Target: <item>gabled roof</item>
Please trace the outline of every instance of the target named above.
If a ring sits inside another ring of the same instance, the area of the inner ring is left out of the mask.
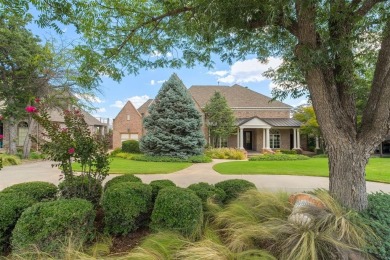
[[[263,118],[255,117],[251,117],[249,118],[238,118],[236,121],[237,126],[241,126],[255,118],[259,119],[269,125],[273,127],[299,127],[301,126],[301,122],[297,121],[296,119],[290,118]]]
[[[203,108],[207,103],[216,91],[220,92],[226,99],[229,106],[234,109],[235,108],[280,108],[289,109],[292,107],[288,105],[279,101],[272,101],[272,99],[266,96],[261,94],[242,86],[236,84],[230,87],[228,86],[205,86],[195,85],[190,88],[189,87],[189,91],[198,104]]]
[[[104,123],[100,122],[100,121],[87,112],[81,109],[79,109],[79,110],[84,117],[85,122],[90,126],[105,126],[108,124]],[[64,117],[61,111],[63,110],[58,108],[53,108],[48,111],[51,121],[56,122],[60,122],[60,123],[64,122]]]
[[[153,101],[155,99],[148,99],[147,101],[138,108],[138,111],[141,115],[146,113],[147,112],[149,107]]]
[[[126,103],[114,119],[115,120],[122,112],[123,111],[124,111],[129,107],[134,110],[135,110],[137,114],[141,117],[142,117],[139,111],[138,111],[130,100],[129,99]]]

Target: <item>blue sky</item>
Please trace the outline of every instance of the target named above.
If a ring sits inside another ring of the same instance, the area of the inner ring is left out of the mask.
[[[243,61],[237,61],[231,65],[221,62],[216,55],[214,60],[215,64],[214,68],[210,70],[200,65],[193,68],[171,69],[140,70],[139,75],[129,75],[125,77],[118,83],[107,77],[103,77],[103,81],[101,84],[101,93],[98,93],[93,103],[97,110],[91,113],[96,117],[109,118],[113,120],[127,101],[130,100],[137,108],[150,98],[154,98],[157,94],[164,81],[168,79],[172,73],[176,73],[180,77],[188,89],[193,85],[229,85],[239,84],[267,96],[271,96],[271,89],[276,86],[269,80],[261,75],[271,67],[276,68],[282,61],[277,58],[270,58],[268,64],[262,64],[253,57],[248,57],[248,59]],[[43,42],[47,39],[59,37],[66,42],[76,41],[79,37],[70,26],[63,27],[63,34],[60,36],[51,30],[39,28],[33,23],[28,27],[33,33],[41,38]],[[294,106],[300,105],[307,102],[304,97],[299,99],[287,99],[283,101],[288,104]],[[152,59],[160,53],[150,53]]]

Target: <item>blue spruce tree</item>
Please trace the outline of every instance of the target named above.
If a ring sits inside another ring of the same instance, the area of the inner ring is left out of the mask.
[[[170,156],[184,158],[194,155],[202,154],[205,143],[205,139],[201,129],[201,115],[196,109],[192,99],[183,83],[177,75],[173,74],[163,85],[153,103],[149,108],[149,115],[144,120],[144,125],[146,132],[140,142],[140,147],[143,152],[149,155],[158,156]]]

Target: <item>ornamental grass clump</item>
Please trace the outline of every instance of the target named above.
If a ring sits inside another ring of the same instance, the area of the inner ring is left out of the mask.
[[[247,157],[246,156],[242,150],[240,150],[232,148],[210,148],[206,150],[205,151],[205,155],[206,155],[214,159],[228,159],[239,160],[243,160]]]
[[[215,223],[224,234],[224,239],[229,249],[236,253],[252,249],[265,249],[277,258],[282,260],[293,259],[342,259],[353,255],[359,259],[371,259],[363,250],[367,247],[366,236],[373,231],[365,224],[356,212],[346,210],[325,191],[317,190],[314,195],[318,197],[325,205],[325,209],[309,207],[302,207],[300,214],[310,215],[311,221],[305,224],[288,220],[292,207],[288,201],[288,195],[284,193],[270,193],[251,190],[242,195],[215,216]]]

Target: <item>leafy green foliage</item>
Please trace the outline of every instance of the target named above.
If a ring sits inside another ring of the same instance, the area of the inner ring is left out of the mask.
[[[184,236],[192,239],[196,239],[201,235],[203,222],[203,214],[202,203],[199,197],[195,195],[195,193],[190,190],[177,187],[168,187],[163,189],[158,194],[154,206],[151,219],[152,219],[151,228],[156,231],[168,230],[178,232]]]
[[[24,210],[32,205],[36,202],[33,198],[21,195],[17,193],[8,193],[0,192],[0,250],[0,254],[9,247],[11,233],[17,221]]]
[[[154,203],[155,201],[155,200],[160,190],[165,188],[168,187],[176,187],[176,184],[170,180],[166,180],[168,179],[164,180],[157,180],[151,181],[149,185],[152,187],[152,199]]]
[[[121,148],[117,148],[113,150],[110,154],[111,156],[115,156],[123,151],[122,150]]]
[[[229,179],[231,180],[227,180],[219,182],[215,184],[215,187],[224,191],[226,195],[225,199],[223,201],[225,204],[235,199],[242,193],[248,190],[252,189],[256,189],[256,187],[253,183],[246,180],[240,179]]]
[[[257,156],[251,157],[250,156],[249,161],[280,161],[299,160],[306,160],[311,159],[307,156],[296,154],[288,154],[276,153],[274,154],[264,154]]]
[[[85,175],[79,176],[73,176],[69,177],[63,181],[58,185],[59,193],[60,197],[66,199],[75,198],[79,198],[84,199],[91,202],[93,205],[98,206],[102,193],[102,186],[101,182],[95,179]]]
[[[368,197],[369,202],[368,207],[363,213],[362,211],[362,215],[366,220],[367,224],[374,230],[375,236],[369,237],[369,243],[368,252],[372,254],[379,259],[390,260],[390,194],[382,192],[376,192],[378,193],[369,194]]]
[[[39,159],[44,159],[45,157],[45,155],[41,153],[37,152],[31,152],[29,155],[29,159],[36,159],[34,160]]]
[[[219,146],[219,140],[222,138],[226,138],[232,134],[236,133],[237,126],[236,125],[236,119],[233,113],[233,111],[228,105],[225,97],[219,92],[215,92],[214,94],[207,103],[203,110],[207,119],[207,127],[208,127],[211,140],[213,140],[211,145],[215,147]]]
[[[246,157],[243,151],[237,149],[231,148],[210,148],[205,151],[205,155],[206,155],[214,159],[225,159],[242,160],[246,158]]]
[[[152,206],[152,187],[146,184],[135,182],[124,182],[113,185],[106,189],[103,195],[102,206],[105,213],[104,217],[105,231],[114,235],[126,235],[135,230],[149,220]]]
[[[216,203],[222,203],[225,199],[226,195],[225,191],[219,188],[217,188],[213,185],[203,182],[199,182],[201,183],[192,184],[187,188],[193,190],[196,194],[202,201],[204,204],[209,199],[213,200]]]
[[[127,140],[123,142],[122,141],[122,146],[121,150],[124,152],[129,153],[140,153],[139,142],[136,140]]]
[[[10,193],[15,195],[16,196],[24,196],[32,198],[34,200],[38,201],[47,200],[51,200],[55,199],[58,191],[57,186],[53,184],[48,182],[35,181],[33,182],[27,182],[13,185],[4,189],[1,193]]]
[[[296,150],[292,150],[282,149],[279,151],[283,154],[297,154],[297,151]]]
[[[146,134],[142,138],[140,142],[141,151],[148,155],[157,156],[169,156],[183,158],[187,158],[194,155],[198,155],[202,154],[205,141],[201,129],[201,114],[196,110],[195,105],[186,88],[183,83],[175,73],[163,85],[151,106],[149,108],[149,114],[144,119],[144,126],[146,130]]]
[[[2,154],[0,154],[0,158],[2,159],[3,166],[18,165],[22,162],[21,161],[20,158],[14,155]]]
[[[106,182],[105,187],[104,185],[104,190],[106,190],[110,187],[117,184],[117,183],[130,182],[142,182],[142,180],[138,177],[132,174],[126,174],[128,175],[123,175],[117,176]]]
[[[315,112],[312,106],[300,106],[294,110],[293,118],[301,122],[302,124],[300,128],[301,133],[304,134],[315,136],[320,136],[320,131]]]
[[[82,199],[72,199],[70,200],[60,200],[49,202],[42,202],[36,204],[24,211],[18,221],[12,234],[12,248],[14,253],[27,250],[33,247],[45,252],[54,254],[58,253],[60,249],[66,241],[67,237],[71,236],[83,243],[90,240],[93,236],[93,224],[95,217],[95,212],[91,203]]]

